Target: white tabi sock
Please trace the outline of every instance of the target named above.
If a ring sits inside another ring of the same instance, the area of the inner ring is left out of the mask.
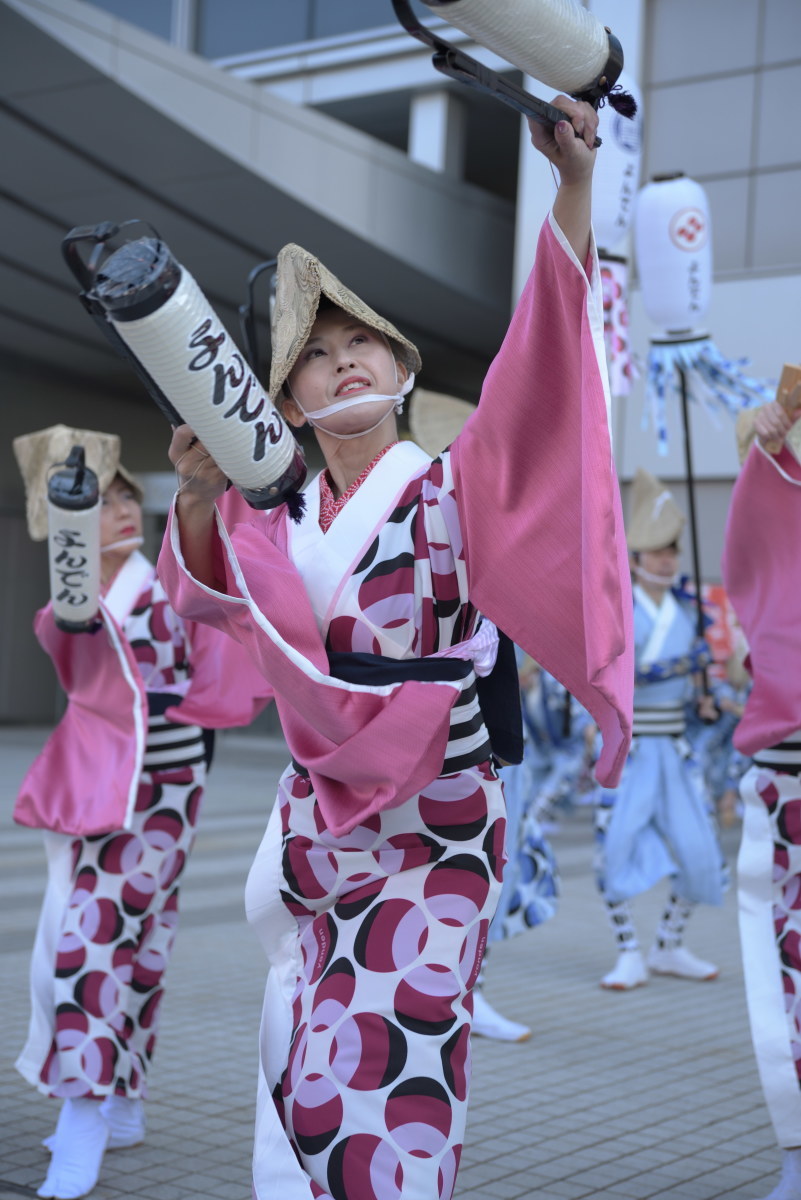
[[[146,1126],[144,1101],[139,1098],[131,1098],[110,1094],[102,1103],[101,1110],[109,1126],[110,1134],[107,1146],[108,1150],[130,1147],[140,1144],[144,1139]]]
[[[783,1150],[781,1178],[777,1186],[764,1200],[801,1200],[801,1148]]]
[[[474,987],[473,994],[474,1013],[471,1028],[473,1034],[496,1040],[514,1042],[522,1042],[528,1040],[531,1036],[531,1029],[524,1025],[502,1016],[488,1002],[480,989]]]
[[[130,1099],[122,1096],[110,1095],[100,1104],[100,1109],[109,1127],[110,1133],[106,1147],[107,1151],[139,1145],[144,1140],[146,1126],[144,1102],[139,1098]],[[56,1137],[55,1132],[42,1140],[42,1145],[52,1152]]]
[[[601,979],[600,985],[604,990],[619,991],[631,990],[644,985],[648,982],[648,971],[639,950],[626,948],[620,952],[614,968]]]
[[[95,1099],[65,1099],[60,1114],[52,1144],[52,1159],[46,1179],[37,1192],[38,1197],[62,1200],[76,1200],[92,1191],[97,1182],[110,1130]]]

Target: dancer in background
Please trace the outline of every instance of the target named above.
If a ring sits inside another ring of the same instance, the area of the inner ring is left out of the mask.
[[[474,993],[473,1033],[502,1041],[525,1041],[531,1036],[531,1028],[500,1014],[488,1000],[484,989],[491,945],[537,927],[555,915],[558,907],[559,884],[558,865],[545,825],[562,804],[570,804],[586,767],[585,732],[592,724],[587,713],[555,678],[518,650],[524,737],[523,761],[519,764],[504,766],[500,771],[506,800],[507,816],[507,860],[497,909],[489,930],[487,953]]]
[[[696,903],[721,904],[723,887],[723,863],[700,771],[685,735],[685,705],[694,700],[705,717],[716,716],[710,696],[699,694],[693,677],[711,660],[707,646],[697,638],[690,597],[683,597],[676,587],[680,536],[685,519],[668,490],[655,477],[640,469],[634,479],[628,534],[634,584],[634,629],[636,664],[632,750],[618,789],[599,792],[596,825],[598,882],[618,949],[616,965],[600,982],[603,989],[627,990],[647,983],[649,971],[700,981],[717,978],[718,967],[693,955],[682,943],[686,924]],[[629,902],[666,877],[671,880],[669,898],[646,962],[641,954]]]
[[[539,667],[518,647],[507,646],[514,654],[514,674],[505,681],[509,694],[504,703],[518,706],[520,746],[510,746],[509,761],[499,762],[499,775],[503,784],[506,807],[505,862],[501,894],[489,930],[483,963],[473,988],[472,1034],[495,1040],[521,1042],[532,1037],[529,1026],[500,1014],[487,998],[486,987],[490,945],[547,921],[557,911],[558,871],[553,852],[536,814],[538,784],[551,773],[550,737],[540,735],[541,726],[551,727],[539,703],[533,702],[533,716],[526,712],[526,698],[541,674]],[[414,441],[434,459],[451,446],[475,411],[475,405],[448,395],[415,388],[409,407],[409,426]],[[554,679],[549,701],[565,691]]]
[[[743,962],[752,1038],[765,1098],[782,1156],[782,1178],[766,1200],[801,1200],[801,555],[801,463],[785,439],[801,432],[801,386],[796,386],[783,403],[774,402],[740,417],[741,446],[749,431],[755,435],[733,492],[727,524],[723,562],[723,579],[747,640],[753,685],[733,741],[740,751],[755,761],[740,783],[744,808],[742,841],[738,861],[738,893]]]
[[[591,775],[596,730],[586,711],[551,674],[529,660],[522,670],[524,726],[531,749],[530,759],[534,772],[534,811],[546,834],[557,827],[559,815],[570,811],[576,803],[589,802],[589,793],[595,790]]]
[[[398,441],[395,413],[421,364],[416,347],[299,246],[286,246],[278,256],[270,392],[293,425],[312,424],[327,467],[308,487],[299,525],[281,507],[228,531],[214,510],[227,481],[186,425],[176,430],[169,453],[183,481],[158,570],[178,611],[231,631],[250,651],[272,686],[293,760],[281,779],[277,804],[248,881],[247,908],[270,959],[263,1020],[253,1188],[256,1199],[447,1200],[453,1192],[463,1140],[469,1084],[472,993],[501,884],[505,804],[475,679],[493,669],[498,627],[556,674],[591,709],[605,736],[598,774],[614,780],[627,751],[631,679],[629,580],[608,431],[597,262],[591,246],[590,193],[597,115],[589,106],[559,96],[566,118],[551,131],[532,123],[532,141],[560,172],[561,185],[538,247],[534,271],[485,384],[480,404],[453,445],[433,462],[417,445]]]
[[[502,1015],[488,1000],[485,993],[486,975],[490,959],[489,950],[492,945],[549,920],[557,912],[558,874],[555,856],[536,815],[537,779],[530,736],[524,718],[522,762],[501,766],[499,773],[503,785],[506,808],[506,859],[503,872],[503,882],[495,914],[489,928],[483,964],[474,988],[472,1033],[495,1040],[521,1042],[531,1038],[531,1029],[526,1025]],[[534,666],[519,648],[515,649],[520,686],[518,690],[522,715],[523,707],[522,686],[529,681]]]
[[[262,678],[255,675],[241,647],[223,635],[178,617],[171,609],[151,563],[142,555],[142,489],[120,462],[117,436],[57,426],[16,439],[14,447],[26,484],[29,529],[35,540],[47,536],[46,485],[49,469],[79,443],[100,480],[101,603],[96,627],[89,632],[64,632],[56,626],[51,603],[37,613],[34,631],[50,656],[69,701],[66,713],[24,778],[13,813],[18,823],[44,829],[48,880],[31,963],[31,1018],[27,1041],[15,1066],[41,1094],[62,1101],[55,1133],[46,1143],[53,1157],[37,1196],[71,1200],[94,1189],[106,1150],[138,1144],[144,1137],[148,1070],[156,1045],[165,974],[176,938],[180,881],[193,845],[201,808],[210,742],[203,729],[248,724],[270,693]]]
[[[722,585],[714,585],[703,589],[706,640],[714,658],[707,671],[708,682],[712,685],[719,718],[714,722],[703,721],[693,705],[687,708],[687,735],[702,769],[706,789],[719,823],[726,828],[732,826],[740,817],[739,782],[751,762],[734,747],[732,737],[742,714],[750,685],[750,677],[744,665],[747,648],[739,622]]]

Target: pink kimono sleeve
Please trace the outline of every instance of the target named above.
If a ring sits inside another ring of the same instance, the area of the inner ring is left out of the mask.
[[[94,633],[65,633],[57,629],[50,604],[38,612],[34,626],[38,640],[51,659],[69,701],[66,712],[24,778],[15,802],[14,819],[20,824],[83,836],[124,828],[133,806],[147,725],[147,705],[139,674],[127,643],[112,626],[104,624]]]
[[[226,592],[218,592],[199,583],[188,571],[181,552],[176,517],[172,512],[159,561],[159,575],[177,613],[227,633],[239,643],[274,692],[285,738],[294,758],[307,768],[326,824],[337,837],[384,808],[397,806],[419,791],[439,773],[448,741],[451,709],[459,693],[459,685],[451,681],[409,681],[374,687],[345,682],[329,675],[328,657],[301,577],[282,549],[280,527],[269,517],[238,525],[230,538],[222,520],[218,519],[216,535],[226,558]]]
[[[192,677],[190,687],[180,706],[166,710],[172,720],[187,724],[196,723],[206,728],[230,728],[248,726],[273,698],[274,693],[248,651],[241,645],[224,613],[220,613],[219,628],[211,622],[211,608],[200,620],[194,620],[185,614],[185,623],[191,647]],[[257,515],[236,489],[231,488],[218,500],[217,509],[226,528],[231,531],[239,524],[253,524]],[[215,526],[214,536],[214,571],[219,581],[229,580],[227,560]],[[163,559],[159,559],[157,571],[165,584],[162,575]],[[274,517],[271,523],[280,523]],[[168,581],[173,577],[167,572]]]
[[[634,675],[631,589],[619,492],[612,456],[606,398],[600,305],[585,274],[552,218],[541,231],[534,269],[514,314],[507,336],[487,375],[479,407],[451,448],[463,531],[470,598],[477,607],[567,688],[594,718],[604,739],[596,770],[597,779],[607,787],[617,783],[629,748]],[[594,283],[598,264],[592,258],[590,264]]]
[[[192,677],[189,689],[180,705],[167,710],[168,718],[184,724],[198,724],[206,728],[220,729],[248,726],[273,699],[273,690],[253,662],[252,656],[233,637],[208,625],[186,620],[185,624],[191,648]]]
[[[753,686],[733,739],[737,748],[748,756],[777,743],[801,727],[801,638],[798,631],[801,614],[801,558],[797,550],[801,539],[801,465],[785,447],[775,459],[753,444],[734,488],[727,519],[722,566],[724,584],[747,639]]]

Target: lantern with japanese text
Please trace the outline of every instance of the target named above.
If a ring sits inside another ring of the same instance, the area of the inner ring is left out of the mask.
[[[637,200],[635,226],[635,246],[644,306],[650,319],[667,334],[695,335],[709,305],[712,277],[712,243],[710,214],[706,193],[698,183],[682,175],[657,177],[642,189]]]
[[[646,312],[660,331],[652,340],[648,359],[646,399],[656,428],[659,452],[667,454],[666,401],[670,392],[700,400],[714,416],[720,407],[735,417],[743,408],[772,399],[774,385],[745,375],[742,370],[748,360],[727,360],[702,325],[710,303],[712,282],[712,230],[709,206],[705,191],[698,183],[680,173],[655,177],[638,195],[634,217],[635,248],[640,286]]]
[[[628,233],[632,223],[639,184],[642,138],[642,110],[639,88],[627,74],[622,73],[619,82],[636,99],[637,111],[633,117],[624,118],[607,104],[600,109],[598,133],[602,140],[603,150],[598,154],[593,177],[592,221],[600,255],[620,253],[620,245]]]
[[[247,502],[256,509],[268,509],[285,502],[295,518],[303,511],[300,490],[307,475],[303,453],[272,398],[263,388],[195,280],[150,226],[148,236],[135,236],[134,231],[144,222],[132,221],[119,225],[109,222],[73,229],[61,245],[68,266],[83,287],[80,299],[117,350],[126,357],[172,425],[187,423]]]
[[[621,85],[636,99],[637,111],[633,118],[624,118],[608,105],[601,108],[599,115],[599,134],[602,140],[602,149],[597,158],[593,183],[592,220],[599,253],[604,313],[604,340],[612,395],[623,396],[629,394],[632,379],[639,371],[631,351],[628,306],[628,275],[627,240],[633,216],[639,181],[642,134],[642,111],[638,86],[624,72],[620,78]]]
[[[101,500],[97,475],[86,465],[84,447],[74,445],[66,462],[54,464],[54,469],[47,482],[48,550],[51,597],[56,625],[65,632],[85,632],[92,628],[97,618],[101,578],[100,563],[100,518]]]

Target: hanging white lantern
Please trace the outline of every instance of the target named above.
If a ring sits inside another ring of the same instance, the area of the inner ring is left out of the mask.
[[[619,81],[622,88],[633,96],[637,105],[635,117],[624,117],[607,104],[600,109],[598,134],[602,141],[602,149],[598,152],[593,178],[592,221],[597,244],[602,253],[614,254],[617,245],[628,233],[633,217],[639,183],[642,139],[642,107],[640,90],[632,79],[623,71]]]
[[[699,327],[709,307],[712,278],[712,235],[708,201],[703,188],[692,179],[679,175],[656,179],[643,188],[637,199],[634,226],[638,271],[645,309],[651,320],[668,334],[680,332],[689,335]]]
[[[712,278],[712,244],[710,214],[706,194],[699,184],[683,175],[657,178],[641,190],[637,200],[634,223],[635,245],[639,277],[646,313],[663,333],[652,339],[647,365],[646,402],[656,430],[660,454],[668,453],[666,407],[669,396],[679,394],[682,380],[689,397],[702,403],[715,421],[721,409],[735,417],[742,409],[772,398],[774,384],[745,375],[748,359],[728,360],[701,326],[710,302]]]
[[[604,313],[604,337],[611,395],[622,396],[629,394],[633,377],[639,374],[631,349],[628,310],[628,266],[626,256],[613,251],[626,238],[633,218],[640,170],[642,118],[640,91],[631,78],[622,73],[619,84],[636,100],[637,111],[634,117],[623,117],[609,105],[602,107],[599,114],[599,135],[602,140],[602,148],[597,157],[593,181],[592,220],[600,260]]]

